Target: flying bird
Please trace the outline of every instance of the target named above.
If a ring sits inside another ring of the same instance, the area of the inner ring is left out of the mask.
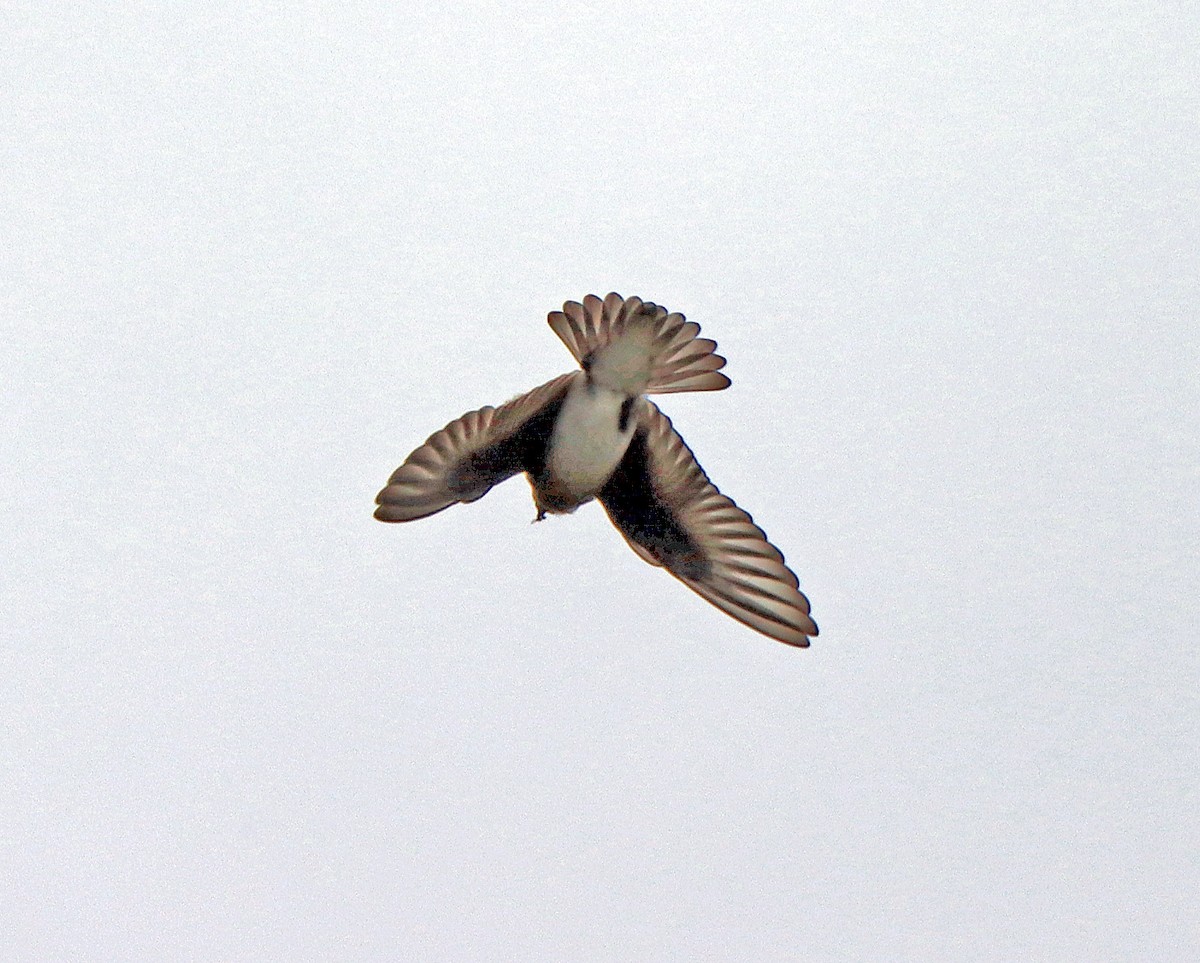
[[[712,604],[754,630],[786,644],[803,647],[819,632],[795,575],[750,516],[713,485],[670,420],[646,395],[725,389],[732,382],[718,370],[726,365],[713,340],[698,337],[700,326],[653,303],[612,293],[603,299],[590,295],[548,315],[549,324],[582,368],[560,376],[496,408],[488,406],[467,413],[432,435],[398,468],[376,498],[375,518],[388,522],[405,522],[427,517],[456,504],[477,501],[495,485],[523,471],[529,480],[539,522],[549,514],[567,514],[595,498],[632,549],[646,562],[661,567]]]

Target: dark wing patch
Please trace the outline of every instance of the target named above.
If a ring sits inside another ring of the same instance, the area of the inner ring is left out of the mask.
[[[646,428],[638,427],[623,459],[597,496],[612,521],[627,539],[649,554],[649,562],[675,570],[687,571],[691,577],[702,577],[706,568],[706,562],[699,546],[689,535],[669,506],[660,496],[653,482]]]
[[[540,475],[545,466],[546,452],[556,419],[565,397],[565,392],[551,400],[509,434],[464,458],[449,475],[450,490],[465,494],[483,489],[484,491],[518,473],[527,472],[534,476]]]
[[[520,472],[540,473],[544,467],[546,447],[559,409],[573,379],[585,376],[579,371],[561,376],[496,408],[490,406],[465,414],[428,438],[393,474],[387,486],[377,495],[376,519],[398,523],[430,516],[456,503],[477,500],[495,485]]]
[[[662,566],[703,598],[744,624],[768,636],[794,646],[808,646],[808,637],[818,635],[807,598],[799,591],[797,578],[754,520],[713,485],[667,417],[650,401],[644,401],[639,413],[639,426],[623,461],[598,497],[613,523],[643,560]]]
[[[631,396],[624,399],[620,408],[618,422],[618,430],[623,433],[627,430],[631,416],[637,400],[637,396]]]

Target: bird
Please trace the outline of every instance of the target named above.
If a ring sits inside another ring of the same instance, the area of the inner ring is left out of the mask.
[[[698,337],[701,326],[652,302],[611,292],[604,299],[592,294],[548,314],[548,323],[580,366],[497,407],[487,406],[468,412],[433,434],[404,461],[377,496],[374,517],[385,522],[407,522],[428,517],[456,504],[476,502],[498,483],[522,472],[528,477],[537,514],[534,521],[572,512],[595,499],[635,553],[651,565],[661,567],[714,606],[763,635],[795,647],[806,647],[819,632],[796,576],[753,518],[715,487],[669,419],[647,395],[722,390],[731,384],[714,340]]]

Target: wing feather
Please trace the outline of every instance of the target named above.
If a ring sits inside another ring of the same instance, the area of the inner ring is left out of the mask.
[[[433,434],[398,468],[376,498],[375,517],[381,521],[402,522],[428,517],[456,503],[476,501],[496,484],[522,471],[539,472],[544,462],[545,452],[556,413],[572,381],[583,374],[577,371],[560,376],[496,408],[489,406],[467,413]]]
[[[819,631],[810,616],[809,600],[800,592],[798,579],[750,516],[714,486],[666,415],[647,399],[640,406],[639,427],[623,461],[598,497],[617,529],[642,558],[664,568],[707,601],[749,627],[781,642],[802,647]]]

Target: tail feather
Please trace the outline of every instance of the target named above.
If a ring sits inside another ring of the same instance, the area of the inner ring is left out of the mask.
[[[697,337],[701,327],[678,313],[669,313],[663,307],[636,297],[624,298],[614,292],[601,299],[594,295],[585,296],[582,303],[571,301],[565,303],[562,311],[550,312],[547,322],[581,365],[591,355],[635,329],[649,334],[654,354],[646,393],[721,390],[730,384],[728,377],[718,372],[727,361],[715,353],[716,343],[710,339]]]
[[[667,341],[663,346],[663,352],[666,357],[681,354],[695,339],[701,327],[694,322],[684,322],[683,316],[676,314],[672,318],[681,322],[677,327],[673,326],[667,333],[669,337]],[[715,342],[705,339],[710,350],[715,347]]]

